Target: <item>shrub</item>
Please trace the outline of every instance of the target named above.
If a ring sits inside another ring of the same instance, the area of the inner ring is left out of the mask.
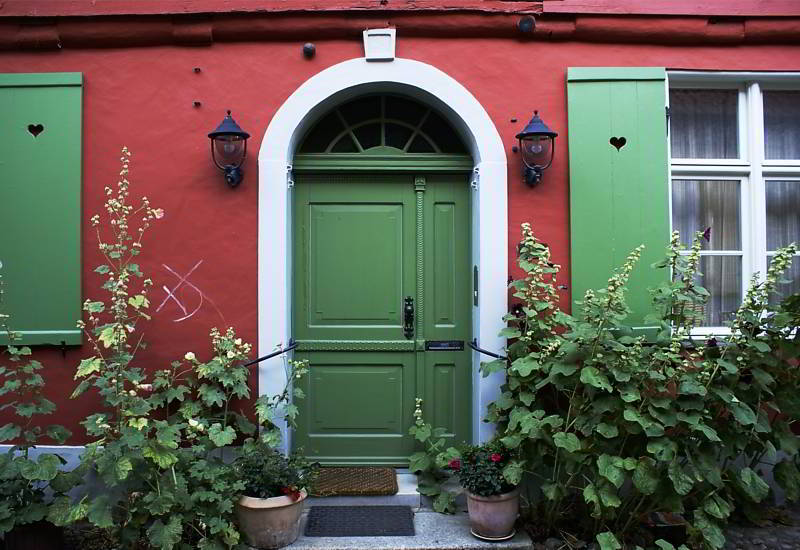
[[[287,495],[295,499],[299,498],[301,490],[308,488],[313,479],[316,468],[301,456],[295,455],[288,457],[264,444],[257,443],[244,449],[242,455],[236,460],[236,470],[238,478],[244,483],[243,495],[258,498],[267,498]]]
[[[540,489],[537,521],[552,533],[561,528],[595,538],[603,550],[621,548],[621,541],[630,541],[642,521],[655,511],[683,513],[692,538],[713,549],[724,545],[723,527],[735,508],[753,516],[770,489],[756,470],[763,457],[775,458],[779,449],[790,455],[775,468],[776,478],[791,498],[798,498],[800,477],[794,461],[799,446],[789,427],[800,415],[798,392],[800,374],[789,359],[797,356],[796,298],[771,313],[768,300],[795,250],[793,245],[778,252],[764,283],[754,279],[732,325],[732,336],[726,340],[693,341],[689,331],[708,293],[696,284],[701,234],[688,253],[682,253],[676,233],[672,238],[665,261],[656,266],[671,270],[671,280],[653,291],[655,315],[649,320],[661,329],[649,340],[626,327],[625,286],[641,250],[632,253],[603,289],[587,292],[574,318],[557,311],[555,281],[559,267],[551,264],[548,249],[534,238],[529,226],[524,225],[519,264],[527,276],[512,283],[519,313],[506,316],[509,326],[502,334],[514,340],[508,347],[509,362],[499,360],[483,364],[483,373],[504,371],[508,377],[500,398],[489,407],[488,421],[498,422],[500,440],[510,451],[519,452],[528,473]],[[667,541],[658,541],[659,548],[671,548]]]
[[[148,320],[150,279],[146,279],[135,260],[143,248],[143,235],[151,223],[164,215],[143,197],[136,208],[129,199],[129,152],[123,148],[121,177],[116,190],[106,188],[111,239],[106,243],[101,236],[99,215],[91,219],[97,229],[99,248],[107,261],[95,270],[108,277],[102,288],[110,294],[106,301],[89,301],[83,305],[89,320],[79,322],[96,354],[80,362],[75,378],[81,380],[73,395],[73,399],[93,387],[102,398],[104,410],[89,416],[83,423],[92,440],[82,457],[82,464],[94,471],[104,486],[103,495],[75,504],[65,497],[61,498],[61,520],[87,518],[95,526],[113,529],[122,548],[199,549],[233,548],[239,544],[239,534],[234,521],[234,502],[246,487],[231,463],[234,451],[226,449],[235,442],[259,437],[264,445],[276,445],[280,439],[277,422],[285,416],[291,423],[298,411],[289,401],[291,381],[307,372],[305,362],[288,362],[287,385],[281,395],[259,397],[254,404],[258,427],[238,407],[239,400],[249,398],[247,359],[252,346],[236,336],[232,327],[223,332],[213,328],[210,334],[212,353],[210,360],[202,363],[192,351],[168,368],[151,373],[133,365],[135,353],[145,345],[137,335],[139,322]],[[295,390],[294,397],[302,397],[302,392]]]
[[[58,443],[63,443],[71,433],[62,426],[53,424],[43,428],[35,422],[39,417],[53,414],[56,408],[55,404],[43,396],[44,380],[39,372],[44,366],[31,358],[31,349],[26,346],[14,345],[20,336],[9,327],[10,314],[0,313],[0,329],[8,335],[9,343],[3,353],[8,359],[9,363],[0,366],[0,397],[7,397],[0,409],[10,409],[17,420],[0,426],[0,442],[22,440],[0,456],[0,536],[6,534],[16,526],[37,522],[51,515],[52,495],[62,496],[74,486],[80,478],[77,473],[62,472],[59,467],[66,462],[57,454],[41,453],[35,461],[30,458],[30,452],[42,437],[46,436]],[[0,299],[3,293],[2,277],[0,277]]]

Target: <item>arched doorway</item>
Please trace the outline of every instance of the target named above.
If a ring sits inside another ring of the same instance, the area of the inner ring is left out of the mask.
[[[505,151],[496,128],[481,105],[461,84],[431,65],[406,59],[383,63],[371,63],[361,57],[334,65],[309,79],[293,93],[274,115],[266,131],[259,154],[259,351],[265,353],[277,344],[293,338],[292,250],[294,183],[293,161],[298,145],[309,129],[335,106],[365,94],[386,93],[405,95],[435,109],[460,136],[473,161],[473,173],[470,186],[471,219],[470,230],[470,266],[477,294],[471,302],[472,335],[484,348],[499,349],[505,342],[498,336],[507,302],[507,173]],[[493,432],[492,427],[480,422],[488,403],[497,397],[502,380],[499,374],[483,379],[478,372],[480,357],[473,352],[470,367],[472,383],[471,395],[460,397],[470,403],[471,439],[475,442],[485,440]],[[282,389],[285,380],[282,360],[276,358],[259,364],[259,394],[274,394]],[[291,434],[285,433],[287,444]]]
[[[379,464],[404,465],[415,447],[408,430],[413,423],[416,396],[422,398],[428,419],[456,442],[471,440],[471,353],[467,343],[471,339],[472,279],[470,265],[470,179],[474,162],[457,133],[436,110],[411,98],[393,94],[369,94],[342,103],[323,116],[305,135],[294,158],[292,335],[297,343],[296,356],[310,361],[310,375],[298,383],[306,397],[298,402],[300,414],[293,445],[311,458],[329,464]]]

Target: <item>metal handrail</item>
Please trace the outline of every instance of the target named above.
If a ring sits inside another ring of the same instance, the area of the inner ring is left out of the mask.
[[[282,354],[289,352],[297,347],[298,343],[290,339],[288,346],[279,350],[245,363],[243,366],[248,367],[252,365],[263,361]]]
[[[508,360],[508,358],[504,356],[496,354],[487,350],[481,349],[483,348],[478,347],[477,343],[477,339],[474,339],[470,342],[468,342],[468,346],[474,350],[478,352],[489,356],[497,359]]]

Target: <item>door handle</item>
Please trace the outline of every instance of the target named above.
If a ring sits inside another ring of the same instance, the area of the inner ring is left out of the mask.
[[[412,296],[407,296],[404,300],[404,334],[407,339],[411,339],[414,334],[414,304]]]

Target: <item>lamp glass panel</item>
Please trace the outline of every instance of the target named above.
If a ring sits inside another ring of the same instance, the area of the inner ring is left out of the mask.
[[[523,157],[526,164],[531,167],[536,166],[543,167],[548,165],[552,157],[552,149],[553,139],[546,136],[533,136],[521,139],[521,145]]]
[[[215,159],[219,164],[227,166],[229,165],[238,166],[243,159],[245,141],[240,136],[220,136],[213,139]]]

